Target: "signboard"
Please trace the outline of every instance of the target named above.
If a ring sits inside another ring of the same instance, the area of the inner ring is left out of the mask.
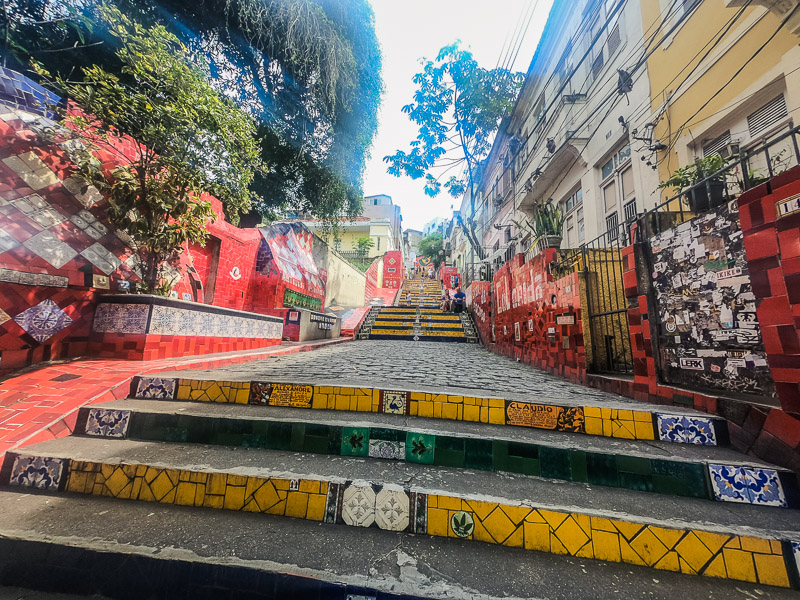
[[[734,267],[732,268],[723,270],[716,272],[716,279],[718,280],[735,277],[742,275],[742,269],[739,267]]]
[[[535,404],[520,402],[510,402],[507,406],[507,425],[513,425],[555,430],[557,426],[559,416],[563,408],[556,406]]]
[[[575,325],[575,316],[570,314],[571,315],[561,315],[556,317],[556,323],[559,325]]]
[[[780,202],[776,205],[778,218],[782,218],[792,214],[800,212],[800,194],[796,194]]]
[[[254,384],[251,390],[250,404],[266,404],[272,406],[279,406],[301,408],[310,408],[313,394],[313,386],[308,385],[288,384],[283,384],[276,383],[272,384]]]

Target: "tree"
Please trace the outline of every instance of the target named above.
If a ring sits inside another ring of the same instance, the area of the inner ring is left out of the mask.
[[[169,291],[159,284],[159,270],[164,261],[176,258],[185,242],[203,244],[207,236],[206,223],[215,216],[209,203],[199,198],[206,191],[219,198],[229,218],[235,222],[239,214],[249,210],[254,194],[248,189],[254,173],[262,169],[254,121],[232,103],[220,97],[204,79],[202,73],[187,63],[183,46],[163,26],[143,27],[114,8],[103,6],[101,14],[110,31],[121,43],[116,55],[123,66],[119,77],[96,65],[82,69],[83,79],[77,82],[56,76],[53,86],[81,109],[60,109],[66,126],[82,143],[68,146],[82,176],[108,194],[110,222],[130,235],[144,264],[143,280],[149,291]],[[118,166],[106,171],[96,156],[97,152],[111,152]],[[46,78],[49,74],[39,67],[40,74]]]
[[[367,255],[369,251],[374,247],[374,242],[369,236],[365,236],[356,239],[357,252],[359,256],[363,256]]]
[[[494,134],[503,116],[509,112],[524,79],[523,74],[499,68],[488,70],[480,67],[470,52],[460,49],[458,42],[440,49],[435,61],[426,60],[422,62],[422,71],[412,79],[417,86],[413,102],[402,109],[420,129],[409,153],[399,150],[393,155],[384,157],[389,173],[396,176],[406,175],[414,179],[425,178],[424,192],[430,196],[436,196],[443,186],[454,197],[458,198],[468,190],[474,195],[479,163],[488,155]],[[462,169],[466,176],[451,174],[442,184],[441,180],[454,169]]]
[[[262,160],[271,167],[267,173],[257,173],[251,187],[260,197],[253,207],[269,221],[288,212],[303,212],[327,220],[360,213],[362,179],[368,151],[375,134],[382,87],[380,49],[375,32],[374,15],[367,0],[162,0],[109,0],[127,16],[147,26],[162,24],[185,46],[187,59],[200,67],[211,86],[257,120]],[[67,77],[74,70],[100,63],[111,73],[119,75],[124,65],[114,56],[119,42],[109,34],[99,15],[102,0],[6,0],[11,19],[27,24],[14,30],[13,40],[52,72]],[[74,4],[93,26],[76,30],[73,20],[64,21],[65,6]],[[23,71],[29,62],[23,51],[21,60],[8,66]],[[59,16],[58,27],[41,24],[53,15]],[[58,43],[45,46],[39,41],[52,38]],[[47,48],[54,45],[65,51],[53,52]]]
[[[443,236],[439,233],[434,233],[425,237],[419,242],[418,251],[418,256],[429,257],[434,264],[438,264],[442,262],[445,256],[443,244]]]

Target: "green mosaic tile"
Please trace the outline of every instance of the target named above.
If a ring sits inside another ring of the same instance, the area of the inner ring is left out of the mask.
[[[663,494],[694,497],[708,498],[703,488],[703,495],[698,496],[696,491],[693,491],[685,481],[659,475],[652,475],[653,487],[653,491]]]
[[[219,431],[214,433],[211,439],[211,444],[237,447],[242,445],[245,434],[226,432],[228,431]]]
[[[465,439],[456,437],[449,436],[437,435],[436,438],[436,446],[437,452],[441,450],[448,450],[463,453],[465,446]]]
[[[370,433],[370,428],[343,427],[341,430],[340,452],[342,456],[368,456]]]
[[[461,452],[454,450],[442,450],[439,444],[440,439],[437,435],[437,445],[433,464],[440,466],[463,468],[465,464],[465,455],[463,451]]]
[[[269,449],[280,450],[289,450],[291,446],[292,434],[292,423],[276,422],[271,422],[268,429],[267,446]]]
[[[396,442],[405,442],[406,438],[406,432],[401,430],[386,428],[370,428],[370,440],[382,440]]]
[[[506,470],[509,472],[522,474],[526,475],[537,476],[541,475],[540,463],[538,459],[523,458],[516,456],[508,456],[508,467]]]
[[[541,476],[556,479],[565,480],[569,481],[572,477],[570,457],[571,451],[564,449],[545,447],[539,447],[539,456],[541,472]]]
[[[242,447],[253,448],[266,448],[267,442],[267,438],[266,434],[255,434],[252,433],[248,434],[244,434],[242,438]]]
[[[570,452],[571,479],[572,481],[581,482],[587,482],[587,476],[586,454],[584,451],[574,450]]]
[[[713,498],[706,475],[706,470],[702,464],[684,462],[659,459],[652,459],[652,468],[655,491],[661,493],[701,498]]]
[[[428,434],[424,434],[412,432],[407,432],[406,437],[406,462],[410,462],[424,464],[433,464],[436,447],[436,436]]]
[[[305,434],[303,442],[303,452],[318,454],[327,454],[329,449],[329,439],[326,430],[324,436]]]
[[[329,427],[328,436],[328,449],[327,453],[330,455],[341,455],[342,433],[342,428],[338,427]]]
[[[492,444],[491,440],[486,440],[471,438],[465,438],[464,443],[465,454],[464,467],[481,470],[492,470]]]
[[[618,471],[621,472],[644,475],[652,475],[652,469],[651,460],[648,458],[632,456],[617,455],[616,461]]]
[[[179,443],[185,443],[188,438],[188,431],[186,428],[172,427],[167,427],[165,431],[164,441],[168,442]]]
[[[539,459],[539,446],[532,444],[527,444],[508,442],[508,452],[509,456],[512,456],[531,459]]]
[[[632,473],[620,471],[619,476],[620,487],[632,490],[652,492],[654,489],[654,484],[652,475],[648,475],[636,473]]]
[[[303,451],[305,439],[305,423],[291,423],[291,436],[290,449],[294,451]]]
[[[586,453],[587,475],[587,479],[589,483],[614,487],[619,487],[619,478],[616,463],[616,457],[613,455],[608,455],[588,452]]]
[[[493,470],[498,471],[509,471],[509,455],[508,448],[509,444],[508,442],[496,440],[492,442],[492,462]]]

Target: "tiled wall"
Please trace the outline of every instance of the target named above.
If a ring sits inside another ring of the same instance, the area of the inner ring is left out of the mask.
[[[400,289],[402,283],[405,279],[405,266],[402,259],[402,253],[398,250],[393,250],[385,253],[383,260],[383,288],[392,289]]]
[[[486,282],[472,282],[468,302],[472,316],[484,342],[491,339],[491,301],[495,304],[493,350],[576,382],[585,382],[586,372],[581,299],[581,282],[579,274],[573,273],[556,280],[550,272],[549,265],[556,257],[556,250],[549,249],[527,262],[521,254],[501,267],[496,274],[489,289]],[[494,298],[489,298],[487,291],[493,291]]]

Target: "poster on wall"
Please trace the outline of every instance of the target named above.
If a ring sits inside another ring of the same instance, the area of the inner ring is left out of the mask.
[[[259,228],[262,238],[258,253],[256,269],[259,274],[279,276],[284,283],[294,291],[316,298],[325,298],[325,278],[313,259],[313,235],[301,222],[279,223],[266,227]]]

